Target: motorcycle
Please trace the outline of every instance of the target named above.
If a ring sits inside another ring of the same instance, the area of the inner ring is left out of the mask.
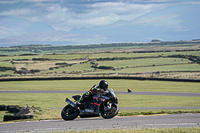
[[[67,120],[73,120],[79,116],[82,118],[95,117],[101,116],[106,119],[110,119],[117,115],[119,111],[118,102],[117,96],[116,95],[112,88],[108,89],[108,94],[104,95],[98,94],[93,95],[89,101],[84,103],[82,106],[77,106],[76,102],[80,99],[81,96],[79,95],[72,96],[72,97],[75,101],[74,102],[68,98],[67,97],[65,101],[69,104],[62,109],[61,114],[62,119]]]

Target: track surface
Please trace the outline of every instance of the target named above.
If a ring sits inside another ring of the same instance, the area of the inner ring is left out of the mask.
[[[135,91],[131,93],[120,91],[115,91],[116,94],[120,94],[135,95],[156,95],[171,96],[180,96],[195,97],[200,97],[200,93],[188,93],[172,92],[141,92],[137,91],[137,92]],[[86,92],[87,91],[62,91],[48,90],[44,91],[46,90],[0,90],[0,93],[69,93],[82,94]]]
[[[56,131],[62,131],[83,130],[104,129],[122,128],[123,129],[148,128],[163,128],[184,127],[200,127],[200,114],[169,114],[171,115],[165,115],[147,116],[143,116],[121,117],[116,117],[112,119],[94,118],[74,119],[76,120],[70,121],[59,120],[45,121],[40,121],[24,122],[10,123],[6,123],[0,124],[0,132],[3,133],[25,132],[42,132],[49,131],[47,132]]]

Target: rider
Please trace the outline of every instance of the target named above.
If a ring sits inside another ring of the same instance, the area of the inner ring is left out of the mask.
[[[90,90],[83,94],[79,101],[78,100],[77,105],[81,105],[82,104],[91,98],[94,94],[99,93],[99,94],[103,94],[103,95],[107,93],[108,86],[108,82],[104,80],[101,80],[99,83],[99,85],[94,85]]]

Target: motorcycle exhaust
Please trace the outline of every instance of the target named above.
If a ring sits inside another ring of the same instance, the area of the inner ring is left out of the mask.
[[[77,108],[76,104],[68,98],[67,97],[65,101],[73,107]]]

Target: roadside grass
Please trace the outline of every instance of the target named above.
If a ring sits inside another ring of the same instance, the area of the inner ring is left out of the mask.
[[[151,128],[135,129],[124,129],[120,128],[110,129],[103,129],[89,130],[73,131],[60,131],[56,132],[52,131],[51,133],[198,133],[200,132],[200,128],[199,127],[195,127],[193,128]]]
[[[66,104],[65,100],[67,97],[72,99],[71,97],[74,95],[78,95],[76,94],[67,94],[55,93],[51,94],[43,93],[0,93],[0,105],[19,105],[23,107],[24,106],[47,108],[63,108]],[[121,107],[171,107],[179,107],[196,106],[200,106],[200,97],[193,97],[173,96],[158,96],[138,95],[125,95],[119,94],[117,95],[119,102],[118,106]],[[83,95],[81,94],[79,93],[79,95]]]
[[[120,110],[118,114],[118,116],[131,116],[146,115],[161,115],[170,114],[174,114],[189,113],[200,113],[200,109],[150,109],[140,110],[136,109],[138,110]]]
[[[55,93],[51,94],[41,93],[0,93],[0,105],[18,105],[22,107],[35,107],[38,111],[34,112],[34,119],[31,120],[44,120],[61,119],[61,111],[63,107],[67,105],[65,101],[66,97],[70,98],[74,95],[78,95],[76,94],[67,94]],[[179,106],[177,107],[192,106],[200,106],[200,105],[198,101],[200,101],[200,97],[185,97],[179,96],[181,97],[165,96],[155,96],[133,95],[124,95],[118,94],[119,103],[119,107],[170,107],[174,107]],[[168,110],[166,109],[162,110],[156,109],[152,109],[150,110],[122,110],[121,109],[117,116],[122,116],[143,115],[164,114],[186,113],[200,113],[200,109],[180,109],[182,110],[172,109]],[[3,120],[3,115],[8,114],[5,112],[1,112],[0,121],[1,123]],[[22,120],[25,121],[27,120]]]
[[[117,95],[119,100],[119,107],[167,107],[179,107],[196,106],[200,106],[199,100],[200,102],[200,97],[192,97],[174,96],[165,96],[141,95]]]
[[[110,79],[105,79],[109,84],[109,88],[113,88],[114,91],[122,91],[127,92],[128,87],[129,88],[134,92],[135,91],[158,92],[181,92],[200,93],[200,88],[199,90],[200,83],[198,82],[184,82],[164,81],[160,81],[140,80]],[[70,91],[71,90],[84,91],[88,91],[93,85],[98,84],[100,80],[93,80],[46,80],[26,81],[1,81],[0,84],[0,90],[66,90]]]
[[[23,107],[24,106],[32,106],[44,108],[63,108],[66,104],[65,100],[67,97],[72,99],[71,97],[77,94],[66,94],[56,93],[52,94],[42,93],[0,93],[0,105],[19,105]]]

